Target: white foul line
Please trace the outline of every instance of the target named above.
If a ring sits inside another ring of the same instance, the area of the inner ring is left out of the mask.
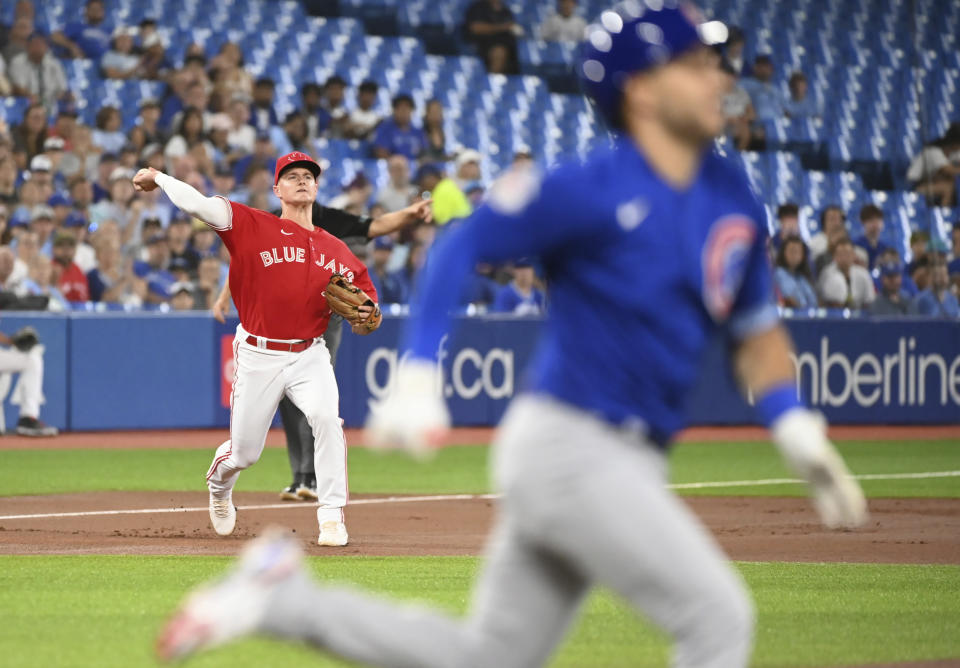
[[[149,514],[199,512],[208,511],[208,507],[196,507],[139,509],[109,510],[13,515],[0,516],[0,520],[13,520]],[[453,494],[451,495],[396,496],[356,499],[349,502],[349,506],[397,503],[434,502],[465,500],[490,500],[499,498],[498,494]],[[672,490],[763,486],[785,484],[802,484],[804,480],[789,478],[729,481],[719,481],[692,483],[681,483],[668,485]],[[856,475],[852,477],[859,480],[891,480],[960,477],[960,470],[913,473],[871,474]],[[298,504],[284,503],[242,506],[237,506],[238,510],[263,510],[296,508]]]

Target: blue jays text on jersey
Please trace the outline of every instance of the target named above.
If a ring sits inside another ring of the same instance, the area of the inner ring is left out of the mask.
[[[598,150],[586,162],[563,165],[540,182],[532,173],[512,173],[492,187],[488,203],[438,241],[425,269],[405,342],[415,356],[430,360],[450,322],[447,316],[476,261],[498,262],[523,256],[538,256],[550,287],[551,306],[539,345],[527,375],[527,391],[544,393],[601,416],[612,424],[641,424],[651,439],[663,445],[682,425],[685,396],[694,384],[700,356],[708,340],[718,327],[725,327],[736,340],[770,328],[777,322],[770,269],[766,255],[766,218],[741,168],[712,151],[705,154],[694,181],[682,191],[669,186],[654,172],[630,138],[620,137],[614,145]],[[416,317],[427,307],[432,317]]]

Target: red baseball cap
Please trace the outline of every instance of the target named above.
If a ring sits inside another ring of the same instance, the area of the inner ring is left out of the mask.
[[[322,170],[320,166],[316,161],[306,154],[301,152],[292,152],[283,156],[277,160],[275,170],[275,185],[279,182],[279,178],[286,169],[296,166],[304,167],[310,170],[313,174],[315,178],[318,178]]]

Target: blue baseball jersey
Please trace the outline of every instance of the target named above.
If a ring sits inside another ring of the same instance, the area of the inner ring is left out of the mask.
[[[428,260],[414,303],[404,342],[416,358],[433,359],[464,281],[477,261],[496,263],[524,256],[536,256],[542,265],[552,300],[543,332],[525,381],[527,391],[544,393],[598,415],[615,425],[642,426],[653,441],[664,445],[682,425],[685,400],[696,379],[701,354],[713,332],[725,327],[735,340],[767,330],[777,323],[770,268],[766,254],[766,215],[741,168],[714,152],[707,152],[691,185],[680,191],[660,179],[630,139],[622,137],[613,145],[595,152],[586,162],[562,165],[541,181],[531,172],[511,173],[491,187],[487,204],[439,239]]]

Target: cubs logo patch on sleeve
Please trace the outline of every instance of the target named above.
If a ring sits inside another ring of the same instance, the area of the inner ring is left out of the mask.
[[[756,230],[752,220],[742,215],[736,214],[723,217],[716,221],[711,228],[702,252],[702,271],[703,279],[702,292],[704,304],[711,317],[717,322],[725,321],[730,313],[742,283],[750,250],[756,236]]]

